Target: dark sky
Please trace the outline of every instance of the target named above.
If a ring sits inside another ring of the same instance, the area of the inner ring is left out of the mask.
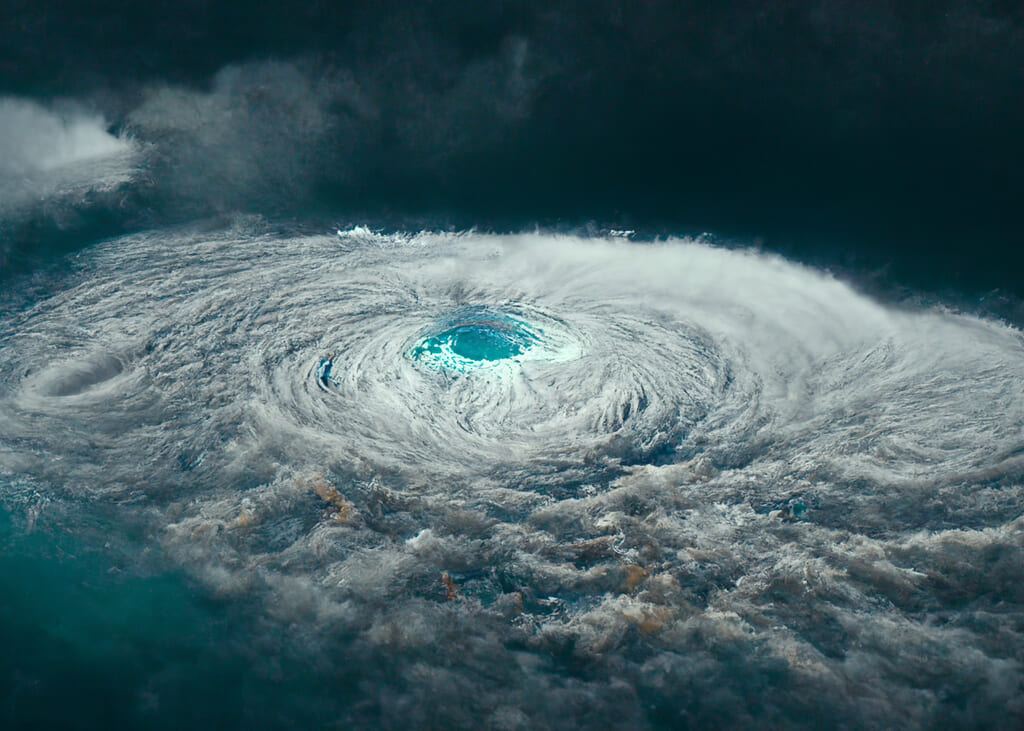
[[[267,188],[253,198],[251,186],[212,196],[211,185],[194,182],[191,203],[149,203],[149,210],[178,208],[198,214],[246,207],[277,213],[308,207],[335,215],[504,228],[541,224],[622,226],[654,233],[710,231],[751,240],[816,263],[874,269],[887,265],[894,278],[925,287],[1024,291],[1024,218],[1024,6],[1018,2],[931,0],[825,0],[794,2],[647,0],[555,0],[551,2],[275,2],[11,0],[0,0],[4,31],[0,47],[0,94],[85,100],[137,135],[164,144],[165,174],[207,158],[212,143],[198,131],[220,121],[156,135],[160,89],[223,97],[249,117],[230,137],[266,171]],[[300,101],[291,93],[297,77],[309,86]],[[260,65],[270,60],[295,71],[296,77]],[[186,138],[207,140],[188,155]],[[267,140],[277,129],[281,145]]]

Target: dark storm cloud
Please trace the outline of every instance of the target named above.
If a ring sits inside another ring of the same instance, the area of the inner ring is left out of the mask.
[[[584,222],[762,237],[770,245],[808,258],[843,264],[843,251],[869,265],[895,260],[897,272],[964,277],[970,285],[1006,285],[1007,252],[1024,234],[1016,203],[1024,189],[1020,133],[1024,126],[1024,12],[1016,3],[883,1],[680,3],[666,0],[457,3],[222,3],[164,0],[148,4],[107,2],[88,9],[72,2],[8,4],[6,42],[0,50],[0,89],[10,94],[81,96],[138,136],[158,141],[157,191],[145,208],[160,218],[241,209],[280,212],[317,209],[345,216],[451,216],[455,222],[514,228],[537,221]]]

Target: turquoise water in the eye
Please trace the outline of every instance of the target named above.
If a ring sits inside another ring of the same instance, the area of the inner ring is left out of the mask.
[[[539,341],[538,337],[525,322],[513,316],[484,310],[467,310],[445,319],[436,330],[426,335],[409,353],[409,357],[437,370],[445,370],[463,373],[517,359],[528,353]]]
[[[415,355],[429,354],[439,355],[447,351],[462,358],[475,361],[496,361],[512,358],[522,354],[528,349],[529,341],[522,334],[502,327],[496,327],[491,323],[458,325],[436,336],[428,338],[415,350]]]

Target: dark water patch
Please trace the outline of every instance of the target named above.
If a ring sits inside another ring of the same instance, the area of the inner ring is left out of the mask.
[[[226,606],[200,593],[180,573],[124,571],[116,566],[118,559],[94,542],[85,545],[66,535],[25,531],[0,511],[0,725],[8,729],[49,728],[72,729],[218,727],[270,728],[293,724],[319,726],[330,721],[349,685],[341,677],[325,677],[293,648],[283,649],[290,641],[259,630],[260,613],[256,607]]]

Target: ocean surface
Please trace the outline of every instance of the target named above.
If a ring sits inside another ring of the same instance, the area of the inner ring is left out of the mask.
[[[8,3],[0,47],[0,725],[4,728],[974,728],[1019,729],[1024,722],[1024,334],[1024,147],[1024,18],[1017,5],[997,2],[715,3],[534,2],[234,5],[183,1],[140,4]]]

